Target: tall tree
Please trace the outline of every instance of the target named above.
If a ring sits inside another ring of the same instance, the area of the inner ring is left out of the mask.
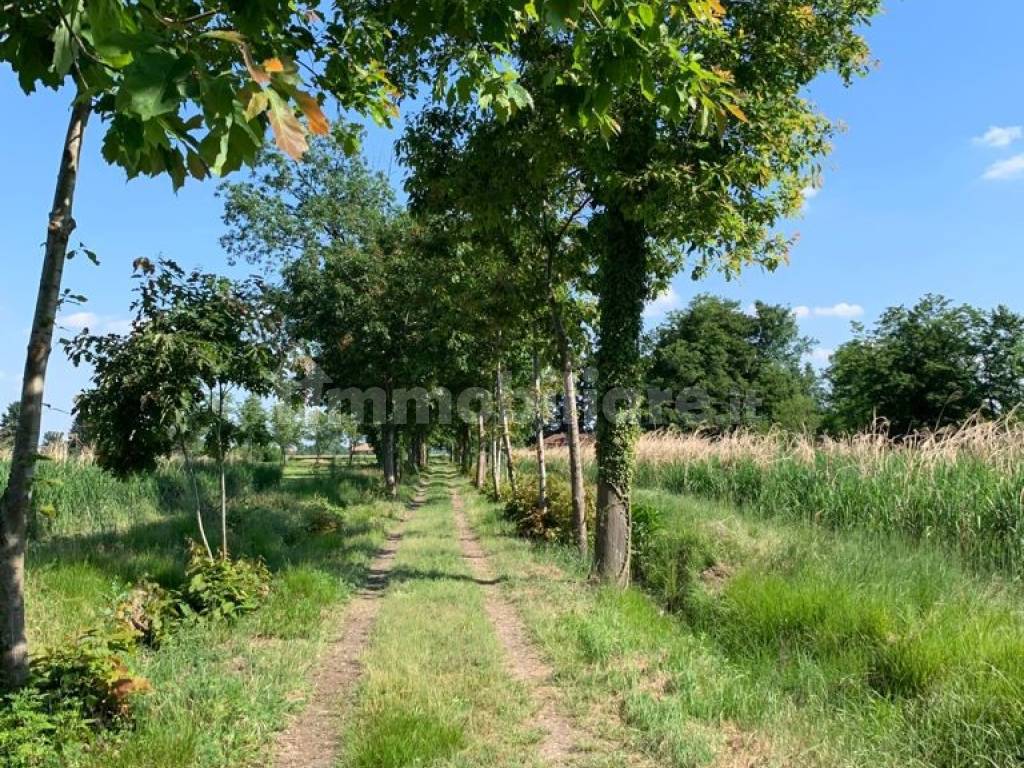
[[[702,294],[693,300],[686,310],[673,313],[653,332],[646,364],[648,385],[671,398],[666,408],[650,396],[645,421],[653,427],[675,424],[688,428],[727,430],[739,427],[762,427],[779,426],[793,430],[816,429],[820,420],[820,407],[817,401],[817,378],[804,360],[814,341],[801,335],[794,314],[786,307],[756,303],[752,315],[744,311],[739,303]]]
[[[13,447],[18,426],[21,404],[19,400],[9,403],[6,409],[0,417],[0,449],[9,450]]]
[[[988,313],[967,305],[955,305],[943,296],[928,295],[912,307],[897,306],[886,310],[871,330],[860,324],[854,324],[854,339],[838,348],[826,376],[830,385],[830,427],[839,432],[853,431],[869,427],[876,418],[885,420],[893,434],[900,435],[959,424],[979,413],[997,417],[1015,410],[1024,399],[1024,319],[1001,306]]]

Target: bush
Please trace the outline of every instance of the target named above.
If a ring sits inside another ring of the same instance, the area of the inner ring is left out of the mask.
[[[132,674],[122,660],[123,638],[105,636],[92,632],[81,636],[71,645],[47,652],[33,661],[29,683],[22,689],[0,698],[0,763],[11,768],[53,768],[66,765],[70,754],[88,744],[100,730],[125,727],[132,718],[132,697],[150,689],[148,681]]]
[[[536,474],[525,474],[518,480],[518,493],[513,493],[510,487],[506,487],[501,500],[505,505],[505,516],[515,523],[518,534],[527,538],[568,544],[574,542],[574,525],[571,486],[568,481],[557,475],[549,475],[547,482],[547,509],[541,509],[538,504],[537,493],[538,479]],[[586,514],[589,528],[597,515],[595,502],[591,494],[587,497]]]
[[[119,602],[114,611],[114,621],[117,626],[135,641],[157,648],[170,632],[175,623],[183,617],[181,596],[176,592],[168,590],[153,582],[143,579]]]
[[[220,618],[232,618],[256,610],[269,593],[270,573],[266,565],[260,560],[216,558],[210,559],[205,550],[194,542],[190,542],[190,557],[186,572],[186,582],[181,597],[184,605],[199,615]]]

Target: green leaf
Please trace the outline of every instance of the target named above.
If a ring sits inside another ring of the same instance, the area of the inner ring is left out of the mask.
[[[655,21],[655,13],[653,7],[647,3],[640,3],[637,7],[636,11],[639,18],[643,25],[648,28],[653,26]]]
[[[177,81],[186,70],[190,63],[188,57],[178,57],[170,53],[155,50],[138,57],[134,63],[124,71],[124,79],[118,93],[118,104],[123,110],[136,115],[143,120],[149,120],[161,115],[176,112],[182,97],[177,86]]]

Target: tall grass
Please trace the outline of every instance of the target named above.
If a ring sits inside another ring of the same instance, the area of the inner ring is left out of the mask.
[[[1024,571],[1024,426],[1015,421],[967,424],[963,428],[893,440],[880,430],[842,439],[822,439],[779,433],[760,434],[740,433],[715,439],[701,434],[655,433],[642,436],[638,448],[637,485],[738,504],[759,515],[808,521],[839,529],[855,529],[903,536],[915,541],[930,541],[956,553],[976,568],[1002,570],[1016,575]],[[594,472],[592,450],[586,456],[589,472]],[[564,458],[565,449],[553,449],[554,458]]]
[[[182,465],[177,462],[166,462],[154,473],[119,479],[105,472],[91,462],[43,460],[38,464],[34,489],[30,533],[34,539],[74,536],[89,533],[111,533],[125,530],[142,522],[193,507],[191,483]],[[230,496],[271,487],[281,480],[281,468],[274,464],[236,464],[227,465],[227,483]],[[219,490],[219,481],[214,466],[200,463],[196,470],[205,508],[212,509]],[[6,484],[10,463],[0,458],[0,487]]]

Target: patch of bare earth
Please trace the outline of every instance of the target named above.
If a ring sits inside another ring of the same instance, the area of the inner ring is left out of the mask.
[[[349,700],[362,671],[361,660],[380,609],[380,602],[388,585],[396,554],[411,512],[425,502],[425,490],[421,488],[409,509],[370,565],[366,582],[345,609],[335,635],[328,642],[326,650],[319,659],[307,705],[279,735],[275,745],[273,767],[278,768],[329,768],[336,763],[341,715]]]

